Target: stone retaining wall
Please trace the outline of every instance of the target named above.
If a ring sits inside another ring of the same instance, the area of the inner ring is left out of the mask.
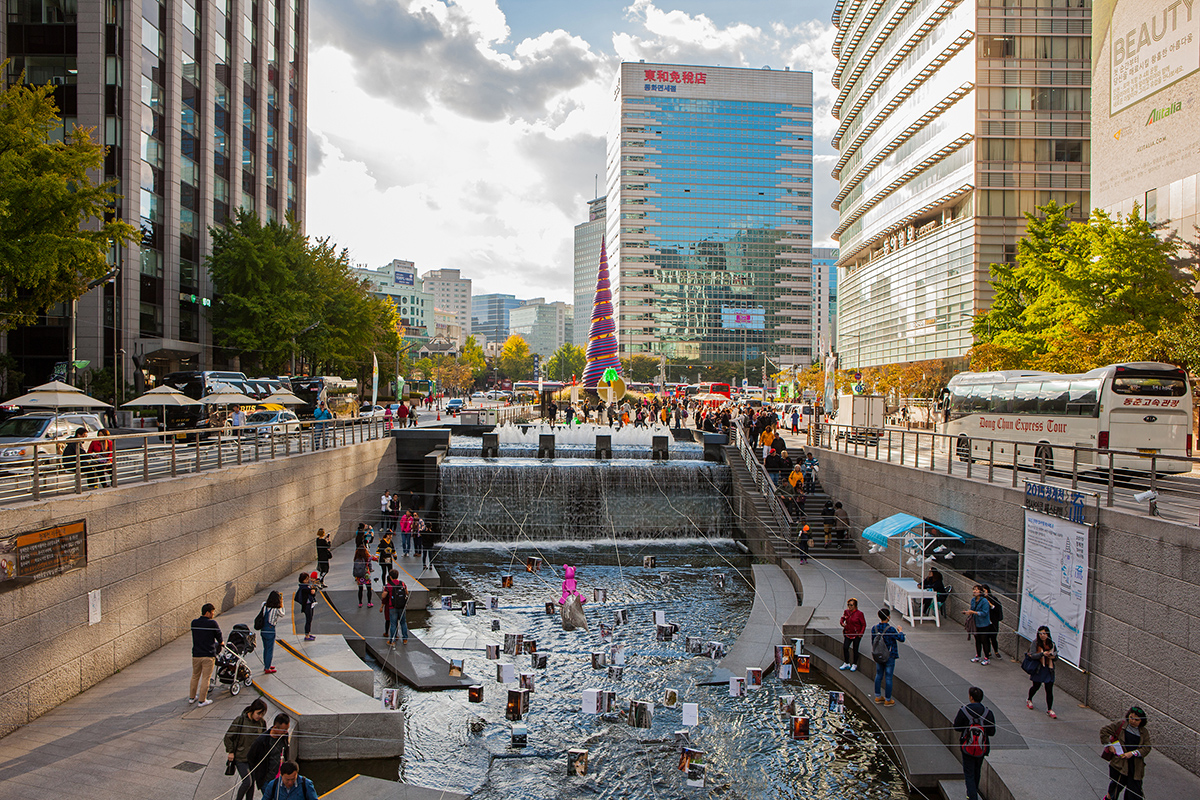
[[[1156,747],[1194,773],[1200,773],[1200,692],[1195,683],[1196,652],[1200,651],[1200,606],[1190,601],[1200,594],[1200,545],[1194,527],[1101,507],[1092,543],[1096,556],[1090,575],[1093,599],[1087,623],[1084,658],[1091,670],[1087,675],[1064,663],[1056,671],[1056,685],[1109,718],[1120,718],[1131,705],[1142,705],[1152,721]],[[999,483],[987,484],[924,469],[909,468],[822,449],[819,454],[822,486],[846,505],[855,532],[895,513],[905,512],[950,527],[1020,552],[1024,541],[1023,492]],[[1019,598],[1003,598],[1004,616],[999,637],[1002,653],[1019,658],[1029,644],[1015,633],[1019,620]],[[946,613],[949,620],[961,624],[974,582],[939,562],[938,566],[953,589]],[[896,547],[877,555],[868,554],[859,536],[854,537],[864,561],[888,575],[896,575]],[[905,576],[921,579],[907,566]]]
[[[315,533],[321,527],[333,532],[335,545],[350,539],[359,520],[378,522],[380,492],[395,487],[394,441],[386,439],[215,471],[11,507],[0,513],[0,536],[40,529],[81,518],[87,521],[88,566],[0,594],[0,737],[187,632],[204,601],[228,610],[315,560]],[[88,591],[101,590],[101,622],[88,626]]]

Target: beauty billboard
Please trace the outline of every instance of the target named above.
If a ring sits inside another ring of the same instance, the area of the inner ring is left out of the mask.
[[[1094,0],[1092,19],[1092,206],[1111,209],[1133,198],[1143,205],[1146,192],[1170,186],[1176,180],[1200,172],[1200,127],[1195,120],[1200,91],[1200,5],[1182,0]]]

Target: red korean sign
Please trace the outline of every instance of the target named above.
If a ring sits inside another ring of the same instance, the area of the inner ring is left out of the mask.
[[[644,74],[644,80],[652,82],[682,84],[706,84],[706,73],[689,71],[672,71],[645,69]]]

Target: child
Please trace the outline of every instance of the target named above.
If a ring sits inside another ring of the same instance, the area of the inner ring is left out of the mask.
[[[799,539],[799,545],[801,552],[800,560],[801,564],[807,564],[809,556],[809,548],[811,544],[811,535],[809,526],[806,524],[802,526]]]

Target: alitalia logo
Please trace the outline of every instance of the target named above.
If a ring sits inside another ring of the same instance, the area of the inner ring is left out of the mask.
[[[1182,110],[1182,101],[1177,101],[1165,107],[1154,109],[1150,112],[1145,125],[1148,126]]]

